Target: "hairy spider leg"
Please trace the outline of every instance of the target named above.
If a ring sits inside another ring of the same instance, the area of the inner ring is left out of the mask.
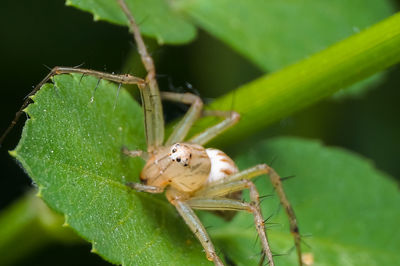
[[[225,266],[221,260],[217,254],[215,250],[214,246],[206,230],[201,222],[197,216],[187,202],[180,200],[178,196],[170,195],[173,193],[169,193],[168,199],[176,208],[179,213],[191,230],[199,240],[203,247],[206,253],[207,259],[214,262],[215,266]],[[168,192],[174,191],[176,190],[168,190]]]
[[[281,204],[284,208],[289,220],[291,234],[293,235],[299,265],[302,265],[301,244],[301,238],[297,222],[296,216],[292,207],[285,193],[280,176],[276,172],[275,170],[266,164],[259,164],[225,178],[224,183],[228,183],[245,179],[251,179],[261,175],[265,174],[269,175],[271,182],[277,194]],[[207,186],[197,192],[195,195],[202,195],[202,193],[212,194],[215,189],[217,194],[222,192],[223,185],[218,184],[218,182],[212,182],[207,184]]]
[[[82,68],[70,67],[63,67],[57,66],[52,69],[45,77],[27,96],[24,102],[21,107],[17,112],[13,120],[9,126],[0,138],[0,146],[10,131],[11,131],[18,121],[20,117],[24,112],[24,110],[32,101],[30,97],[36,93],[40,88],[54,76],[59,74],[63,74],[78,73],[84,75],[89,75],[97,77],[100,79],[104,79],[118,83],[129,84],[136,84],[139,88],[143,88],[146,84],[144,80],[138,77],[128,74],[121,74],[123,75],[116,74],[112,74],[104,72],[87,69]]]
[[[214,186],[208,186],[195,193],[193,197],[187,201],[188,205],[194,209],[213,210],[247,211],[253,214],[257,232],[263,248],[263,252],[268,259],[269,265],[274,265],[272,254],[266,233],[264,220],[261,212],[259,194],[255,185],[250,181],[246,179],[246,175],[243,175],[243,179],[231,181],[227,183],[224,182]],[[238,200],[222,197],[234,192],[243,190],[248,188],[250,192],[250,203],[244,202]]]
[[[156,72],[154,63],[152,58],[148,52],[138,27],[133,16],[124,0],[118,0],[118,2],[126,16],[128,20],[129,29],[133,34],[134,39],[137,45],[142,62],[147,72],[146,81],[146,86],[141,91],[142,103],[144,111],[145,128],[147,141],[148,151],[150,153],[154,151],[157,147],[162,146],[164,139],[164,121],[160,94],[156,77]]]

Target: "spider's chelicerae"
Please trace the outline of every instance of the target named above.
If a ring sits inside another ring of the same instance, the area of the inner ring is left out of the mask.
[[[55,67],[30,94],[33,94],[54,75],[66,73],[80,73],[84,75],[91,75],[121,84],[136,84],[140,89],[145,117],[145,127],[147,142],[147,151],[133,151],[122,148],[122,153],[133,157],[140,156],[147,161],[140,175],[141,183],[129,183],[128,186],[137,191],[152,193],[165,193],[168,200],[174,206],[201,243],[205,251],[208,260],[212,261],[217,265],[223,265],[222,260],[218,257],[213,244],[204,227],[192,209],[209,210],[247,211],[253,214],[256,229],[262,245],[263,253],[262,258],[266,257],[270,265],[274,265],[272,253],[270,249],[266,233],[264,221],[260,208],[259,194],[251,179],[263,174],[268,174],[280,200],[289,218],[291,232],[293,235],[299,263],[301,266],[300,236],[294,212],[284,192],[280,177],[272,168],[265,164],[261,164],[239,172],[233,160],[222,151],[210,148],[204,148],[203,145],[239,121],[240,116],[237,112],[215,111],[203,110],[203,103],[198,96],[188,93],[159,92],[158,85],[155,76],[155,69],[153,61],[146,48],[135,20],[123,0],[117,0],[127,17],[143,63],[147,71],[146,79],[139,78],[128,74],[124,75],[119,75],[79,68]],[[168,138],[164,143],[164,125],[161,100],[173,101],[190,105],[189,109]],[[195,121],[202,116],[213,116],[224,117],[223,121],[209,128],[189,139],[185,140],[187,133]],[[232,193],[248,189],[250,193],[250,202],[245,202],[232,197]],[[0,139],[0,144],[16,122],[29,102],[28,98],[10,126]]]

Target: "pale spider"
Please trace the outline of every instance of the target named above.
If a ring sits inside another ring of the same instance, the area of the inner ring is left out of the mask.
[[[152,193],[165,193],[168,200],[175,207],[186,223],[199,240],[205,251],[208,260],[213,261],[215,265],[223,265],[222,261],[217,254],[210,238],[201,222],[192,209],[219,211],[246,211],[253,214],[256,229],[262,245],[263,252],[262,261],[265,256],[270,265],[274,265],[273,257],[269,245],[266,233],[264,220],[260,208],[259,194],[251,179],[263,174],[268,174],[280,200],[289,218],[290,230],[293,235],[299,264],[302,264],[300,244],[301,240],[294,212],[285,194],[280,177],[272,168],[265,164],[260,164],[240,172],[232,159],[220,150],[202,147],[209,141],[238,122],[240,117],[237,112],[215,111],[203,110],[203,101],[197,96],[190,93],[159,92],[158,86],[155,76],[155,68],[152,58],[147,51],[138,27],[124,0],[117,0],[128,19],[130,29],[137,44],[139,53],[148,75],[143,79],[127,74],[123,75],[111,74],[82,68],[56,67],[37,85],[30,95],[34,94],[54,75],[66,73],[79,73],[113,81],[120,84],[136,84],[140,89],[145,117],[145,127],[147,142],[147,151],[132,151],[122,147],[123,154],[134,157],[140,156],[147,161],[140,175],[141,183],[128,183],[127,185],[137,191]],[[189,109],[168,138],[164,143],[164,125],[161,99],[169,101],[179,102],[190,105]],[[195,121],[202,116],[210,116],[225,117],[223,121],[186,140],[187,133]],[[7,130],[0,139],[0,144],[17,121],[31,100],[27,99]],[[251,202],[245,202],[232,197],[232,193],[244,190],[249,189]]]

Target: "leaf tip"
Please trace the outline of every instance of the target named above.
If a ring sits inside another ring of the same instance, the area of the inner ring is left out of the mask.
[[[68,224],[66,217],[65,220],[63,224],[62,223],[62,227],[70,227],[69,222]]]
[[[95,21],[99,21],[101,19],[99,15],[95,14],[93,16],[93,20]]]
[[[68,221],[69,220],[69,216],[65,214],[64,217],[64,224],[63,222],[62,227],[69,227],[70,225]]]
[[[15,158],[17,155],[17,154],[16,150],[11,150],[7,152],[11,155],[9,156],[11,156]]]
[[[90,252],[93,253],[99,254],[97,249],[96,249],[93,245],[92,248]]]
[[[28,113],[28,110],[29,106],[27,107],[22,110],[24,113]]]
[[[72,2],[70,0],[66,0],[65,5],[68,6],[72,6]]]
[[[160,46],[165,44],[165,42],[162,36],[161,35],[157,35],[156,37],[158,45],[160,45]]]

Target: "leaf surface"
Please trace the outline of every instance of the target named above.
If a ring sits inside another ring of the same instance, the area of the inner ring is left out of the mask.
[[[120,150],[123,145],[131,149],[146,149],[141,107],[122,89],[114,108],[117,91],[117,85],[101,80],[95,92],[98,79],[89,76],[73,75],[60,75],[54,77],[55,88],[52,84],[46,84],[34,97],[35,104],[28,105],[27,112],[30,117],[24,128],[22,138],[16,149],[11,152],[18,160],[39,188],[40,195],[51,208],[65,215],[67,223],[81,236],[93,243],[93,250],[112,263],[127,265],[147,265],[166,264],[174,260],[177,265],[188,265],[194,263],[198,265],[209,265],[199,244],[174,209],[163,196],[151,195],[135,192],[125,186],[126,181],[137,181],[144,162],[138,158],[129,158],[121,154]]]

